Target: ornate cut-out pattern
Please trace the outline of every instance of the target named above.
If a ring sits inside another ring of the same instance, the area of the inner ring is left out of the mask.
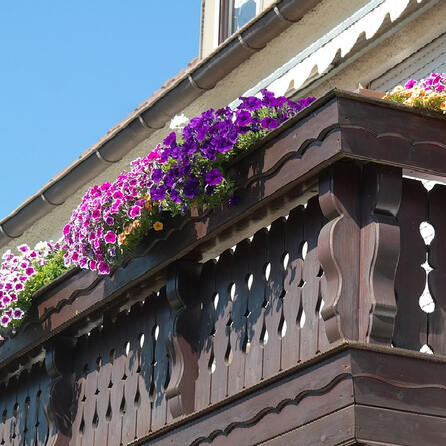
[[[198,375],[196,386],[195,410],[206,407],[295,365],[300,361],[310,358],[328,344],[320,314],[322,304],[321,282],[323,275],[317,256],[317,239],[324,220],[317,199],[313,198],[307,205],[295,208],[287,218],[276,219],[269,227],[258,230],[251,239],[242,240],[234,249],[229,249],[222,253],[217,260],[208,261],[203,267],[200,284],[200,296],[203,307],[201,313],[199,342]],[[303,250],[305,244],[307,248],[306,256]]]
[[[0,446],[44,446],[53,444],[55,433],[54,427],[48,420],[45,411],[48,405],[48,391],[50,379],[46,374],[44,364],[40,363],[33,366],[32,370],[23,372],[20,376],[0,385]]]
[[[164,289],[157,295],[152,295],[142,304],[136,304],[128,311],[119,314],[113,322],[105,321],[102,329],[96,329],[79,340],[75,353],[76,374],[75,389],[75,399],[72,445],[115,445],[126,444],[164,426],[172,417],[167,409],[166,390],[169,383],[171,368],[167,347],[168,328],[171,315]]]
[[[401,232],[401,251],[395,286],[398,301],[397,308],[397,315],[393,340],[394,346],[430,353],[446,354],[446,346],[444,338],[444,324],[445,316],[444,292],[446,281],[446,266],[444,258],[446,214],[444,210],[444,205],[446,198],[446,186],[438,184],[428,192],[419,181],[404,179],[403,184],[402,204],[398,216]]]

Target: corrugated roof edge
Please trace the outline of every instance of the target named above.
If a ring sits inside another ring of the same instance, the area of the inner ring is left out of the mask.
[[[294,23],[298,21],[322,0],[278,0],[224,42],[212,53],[201,61],[194,59],[185,69],[167,82],[147,100],[137,107],[135,111],[113,128],[95,144],[84,152],[79,158],[56,176],[15,210],[0,221],[0,248],[4,246],[12,239],[20,237],[26,230],[55,207],[63,204],[67,197],[103,171],[112,163],[116,163],[134,147],[158,129],[162,128],[168,121],[206,91],[211,89],[223,78],[254,53],[264,48],[266,44]]]

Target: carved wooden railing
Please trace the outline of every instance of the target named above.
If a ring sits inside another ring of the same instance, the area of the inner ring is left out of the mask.
[[[446,186],[436,185],[429,193],[419,181],[403,177],[404,172],[421,177],[446,177],[445,121],[441,116],[410,110],[394,104],[342,92],[331,92],[235,162],[230,173],[239,179],[241,205],[170,222],[161,238],[150,239],[109,277],[97,277],[94,273],[74,271],[40,294],[26,325],[0,346],[0,445],[38,445],[215,444],[234,434],[233,444],[246,444],[238,429],[254,425],[263,417],[299,403],[307,395],[340,393],[332,399],[338,403],[349,398],[353,368],[332,360],[333,373],[324,372],[313,382],[302,375],[286,392],[286,383],[303,367],[321,367],[325,358],[351,345],[369,346],[390,353],[404,349],[446,355],[446,320],[443,290],[446,279],[446,263],[442,255],[446,225]],[[428,276],[433,302],[425,313],[418,301],[426,285],[425,256],[432,269]],[[427,247],[419,230],[424,221],[436,228],[433,242]],[[318,417],[313,406],[304,424]],[[336,411],[328,404],[317,409],[329,413]],[[255,437],[260,442],[266,428]]]

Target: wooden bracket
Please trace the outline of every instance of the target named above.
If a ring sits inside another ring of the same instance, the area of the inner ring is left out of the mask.
[[[325,304],[321,312],[325,325],[327,337],[331,343],[343,338],[357,339],[358,335],[357,315],[358,311],[359,269],[360,223],[359,207],[360,181],[360,167],[353,163],[339,163],[330,167],[322,176],[320,182],[319,201],[322,212],[328,221],[321,230],[318,241],[318,256],[324,272],[326,283],[324,300]]]
[[[391,344],[396,314],[395,278],[400,252],[400,230],[396,216],[400,206],[402,190],[402,174],[401,169],[395,167],[375,164],[369,164],[364,167],[363,178],[363,188],[361,196],[362,212],[361,237],[361,244],[360,309],[360,339],[372,343]]]
[[[54,446],[63,446],[68,445],[71,437],[71,408],[73,396],[73,378],[72,369],[73,349],[75,341],[71,338],[65,337],[59,337],[46,349],[45,363],[46,371],[51,380],[49,385],[47,403],[45,408],[45,412],[49,422],[50,436],[54,438]]]
[[[190,413],[194,410],[195,388],[195,381],[198,375],[197,352],[194,351],[194,347],[197,343],[199,318],[200,314],[199,289],[199,279],[202,265],[193,261],[180,261],[172,264],[169,270],[166,287],[166,296],[173,313],[171,332],[168,341],[168,349],[172,362],[171,378],[166,393],[171,413],[174,418],[183,415]]]

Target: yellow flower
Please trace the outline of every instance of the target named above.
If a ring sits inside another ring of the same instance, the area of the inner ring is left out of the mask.
[[[123,233],[121,233],[120,235],[119,233],[118,239],[118,243],[119,245],[123,245],[127,244],[126,237],[127,236]]]
[[[163,230],[163,223],[158,221],[153,224],[153,228],[155,231],[159,231]]]

